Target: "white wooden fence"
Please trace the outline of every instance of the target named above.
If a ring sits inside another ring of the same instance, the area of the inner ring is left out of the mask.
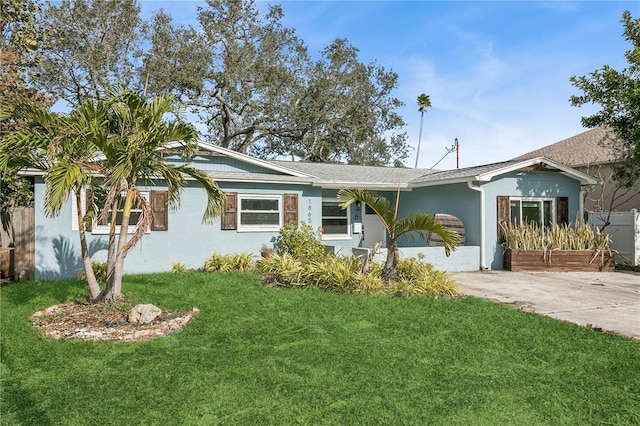
[[[610,223],[605,229],[605,232],[611,236],[612,242],[612,248],[618,252],[616,256],[616,262],[630,262],[636,265],[640,265],[640,213],[636,208],[630,211],[624,212],[589,212],[589,223],[595,226],[599,227],[603,226],[608,215]]]

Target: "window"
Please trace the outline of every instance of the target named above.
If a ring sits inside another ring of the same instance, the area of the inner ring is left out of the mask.
[[[338,200],[325,200],[322,201],[322,220],[323,238],[328,239],[338,237],[350,237],[349,226],[349,208],[345,209],[340,209]]]
[[[510,197],[510,223],[520,225],[524,223],[531,223],[533,222],[546,227],[552,226],[556,220],[554,214],[553,199],[518,198]]]
[[[544,198],[496,196],[497,229],[498,241],[503,243],[505,239],[503,227],[512,224],[521,225],[522,223],[535,222],[541,225],[548,226],[555,224],[565,224],[569,223],[569,197]]]
[[[142,209],[136,206],[132,206],[129,220],[128,233],[132,233],[135,231],[135,227],[142,213]],[[108,234],[110,229],[108,221],[99,221],[98,218],[94,218],[94,219],[91,231],[95,234]],[[123,192],[118,204],[118,208],[116,212],[116,226],[119,227],[122,223],[122,218],[125,192]],[[150,197],[149,192],[141,192],[141,194],[149,203]],[[111,213],[111,209],[109,209],[109,216]],[[151,231],[148,228],[147,232]]]
[[[152,222],[150,228],[145,232],[156,231],[168,231],[168,212],[166,207],[167,199],[166,191],[149,191],[141,193],[151,205],[153,216]],[[81,189],[81,198],[82,210],[86,213],[87,206],[94,198],[97,204],[106,197],[104,194],[95,194],[91,191],[87,189]],[[98,223],[97,217],[94,220],[86,225],[86,231],[98,235],[109,234],[109,227],[107,223]],[[71,193],[71,207],[72,211],[71,220],[71,227],[73,231],[78,231],[78,221],[77,206],[75,194]],[[131,213],[128,232],[132,234],[135,230],[135,226],[141,214],[142,210],[138,208],[133,208]],[[116,225],[120,225],[122,220],[122,209],[117,210]]]
[[[239,218],[238,223],[238,231],[278,231],[282,224],[282,197],[270,195],[257,195],[237,194],[239,208],[238,211]]]

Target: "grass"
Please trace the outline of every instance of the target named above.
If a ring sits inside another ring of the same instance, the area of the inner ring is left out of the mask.
[[[479,299],[467,297],[450,299],[357,296],[316,290],[264,288],[254,274],[172,273],[124,277],[125,294],[135,301],[152,303],[167,309],[189,309],[195,305],[202,311],[186,329],[170,337],[137,343],[54,341],[39,338],[29,325],[29,316],[35,311],[63,301],[87,297],[83,285],[76,281],[18,283],[0,288],[1,380],[0,425],[186,424],[195,425],[235,424],[441,424],[445,425],[640,424],[640,356],[638,342],[576,326]]]

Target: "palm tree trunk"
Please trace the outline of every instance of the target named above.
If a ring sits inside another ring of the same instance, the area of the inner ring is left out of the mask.
[[[421,142],[422,133],[423,125],[424,110],[421,110],[421,116],[419,134],[419,139],[417,148],[415,164],[414,168],[417,168],[419,159],[420,148]]]
[[[111,298],[113,291],[115,276],[115,257],[116,235],[117,206],[117,200],[114,200],[111,207],[110,228],[109,235],[107,259],[107,274],[106,281],[105,298],[107,297]]]
[[[96,303],[101,300],[101,290],[94,273],[89,254],[86,240],[85,229],[84,216],[82,208],[82,204],[80,190],[75,190],[76,200],[76,208],[79,216],[77,217],[83,266],[88,286],[90,291],[92,302]]]
[[[396,243],[392,242],[388,248],[387,257],[382,272],[381,277],[386,281],[398,281],[398,274],[397,267],[399,254],[398,253],[398,248]]]
[[[133,192],[130,187],[127,191],[123,208],[122,221],[120,227],[120,232],[118,240],[118,246],[115,254],[114,275],[111,300],[116,300],[121,296],[122,280],[123,271],[126,254],[126,249],[128,237],[128,230],[132,204]]]

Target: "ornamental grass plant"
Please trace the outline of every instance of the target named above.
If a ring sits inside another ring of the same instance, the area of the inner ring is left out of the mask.
[[[230,272],[241,271],[239,272],[253,271],[255,267],[255,263],[253,260],[251,253],[246,252],[229,254],[221,254],[217,252],[213,252],[206,260],[203,269],[207,272]]]
[[[332,254],[326,254],[313,260],[297,259],[287,253],[258,260],[256,269],[261,273],[265,284],[283,286],[295,286],[369,295],[442,296],[458,296],[462,294],[460,289],[449,273],[437,271],[430,265],[415,258],[401,259],[399,263],[399,281],[386,281],[381,278],[383,265],[375,262],[364,275],[359,273],[362,263],[362,259],[355,257],[339,257]]]
[[[576,224],[555,224],[550,227],[544,227],[535,222],[528,222],[522,225],[512,224],[507,225],[501,224],[505,239],[503,245],[506,249],[521,250],[542,250],[546,251],[557,250],[592,250],[602,252],[610,251],[610,236],[601,232],[598,228],[594,228],[587,224],[576,220]]]
[[[309,225],[302,222],[298,225],[284,225],[275,244],[277,254],[261,259],[256,263],[256,270],[262,275],[263,281],[267,285],[315,288],[333,291],[371,295],[442,296],[457,296],[463,294],[449,273],[434,270],[432,266],[416,258],[403,259],[398,262],[398,281],[390,281],[382,279],[383,265],[379,263],[372,263],[366,272],[361,272],[364,260],[354,256],[338,256],[333,253],[327,253],[321,241],[321,232],[315,230]]]

